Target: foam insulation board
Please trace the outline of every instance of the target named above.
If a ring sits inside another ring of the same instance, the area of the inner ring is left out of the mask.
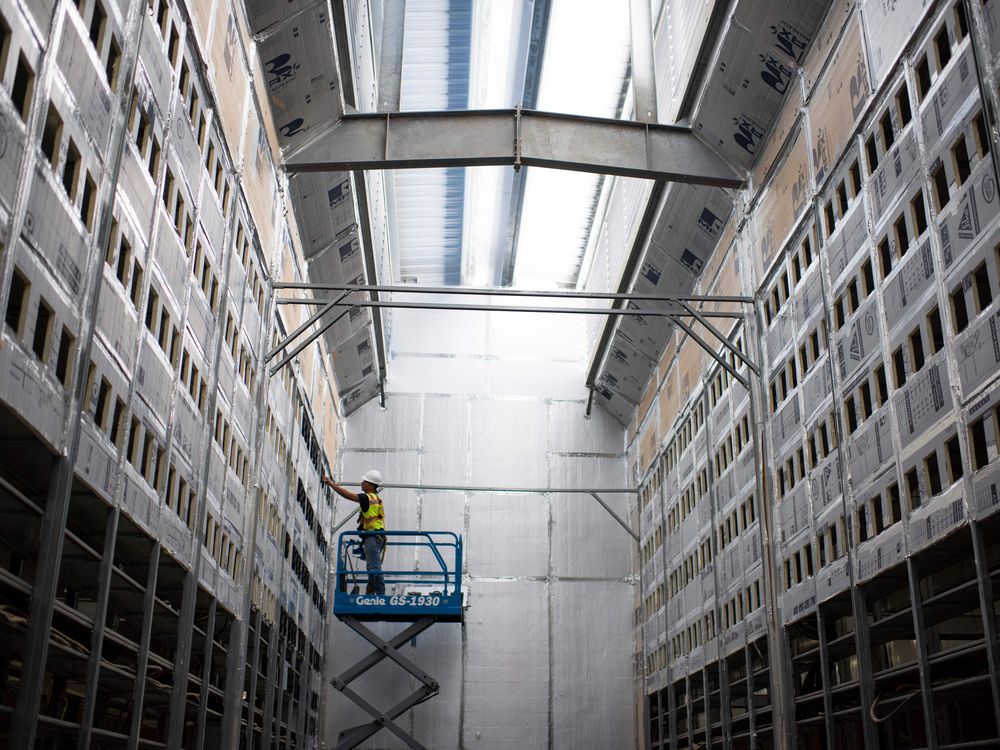
[[[552,494],[552,574],[560,576],[625,577],[629,570],[628,556],[622,551],[622,541],[631,543],[631,538],[595,499],[588,494]],[[623,468],[621,459],[566,456],[550,457],[550,487],[598,487],[608,482],[610,477],[620,476]],[[631,495],[619,493],[609,493],[600,496],[622,519],[626,517]],[[592,540],[584,544],[580,540]]]
[[[260,246],[264,249],[265,256],[270,257],[275,243],[275,227],[283,207],[265,129],[256,112],[252,109],[248,112],[243,147],[243,171],[241,183],[257,233]]]
[[[657,378],[652,376],[646,384],[646,388],[642,393],[642,398],[639,402],[639,406],[636,410],[636,416],[640,421],[644,420],[649,412],[649,407],[652,406],[655,399],[659,383]]]
[[[470,602],[466,625],[465,716],[463,727],[462,745],[514,750],[548,745],[549,739],[550,663],[549,638],[549,599],[546,584],[534,581],[515,581],[493,582],[479,581],[468,594]]]
[[[702,350],[699,345],[690,338],[686,338],[683,346],[680,350],[678,361],[678,373],[679,401],[681,405],[685,404],[689,398],[700,384],[701,376]]]
[[[643,352],[623,337],[616,336],[609,347],[607,361],[601,377],[604,382],[627,398],[633,405],[638,403],[647,379],[655,367],[655,363]]]
[[[780,54],[776,56],[771,45],[755,36],[739,23],[731,23],[725,32],[718,56],[710,72],[705,95],[694,119],[693,128],[729,162],[742,169],[749,169],[755,160],[759,149],[770,131],[784,96],[794,79],[793,65]]]
[[[743,0],[737,4],[733,14],[733,20],[741,24],[756,36],[768,42],[774,51],[782,55],[791,62],[801,63],[812,40],[817,28],[827,9],[828,0],[806,0],[802,2],[789,3],[782,0]]]
[[[973,51],[970,44],[966,44],[964,48],[949,62],[944,74],[935,81],[930,91],[921,104],[920,109],[921,124],[925,142],[930,150],[939,147],[946,134],[953,126],[956,120],[968,107],[972,99],[978,99],[978,85]]]
[[[393,399],[392,408],[381,409],[376,405],[365,410],[364,419],[352,420],[347,431],[346,450],[352,450],[372,446],[383,446],[390,447],[394,450],[415,450],[420,447],[422,440],[422,425],[423,399],[416,395],[396,395]]]
[[[547,469],[545,457],[545,444],[547,429],[547,409],[544,403],[510,400],[475,400],[471,402],[470,444],[469,457],[470,475],[477,484],[503,486],[541,487],[547,485]],[[504,457],[503,461],[497,461],[499,455]],[[513,474],[512,467],[518,467]]]
[[[807,206],[808,188],[810,182],[806,135],[801,127],[791,139],[782,163],[775,171],[761,194],[754,215],[756,236],[756,258],[760,265],[758,272],[762,276],[770,266],[789,234],[803,214]]]
[[[639,430],[639,466],[640,472],[645,472],[656,457],[659,445],[659,424],[657,414],[648,414]]]
[[[834,165],[835,160],[843,151],[872,92],[859,22],[852,20],[848,24],[825,72],[814,88],[808,106],[813,163],[816,184],[821,186]]]
[[[258,44],[257,49],[267,86],[268,99],[281,149],[296,148],[315,136],[319,129],[339,120],[343,113],[336,60],[334,53],[332,26],[327,4],[317,2],[274,28]]]
[[[445,355],[435,357],[417,356],[394,353],[387,374],[387,387],[396,392],[423,393],[461,395],[487,394],[487,365],[486,360],[450,357]]]
[[[418,637],[416,647],[411,650],[414,662],[434,677],[440,685],[440,690],[433,700],[417,705],[410,714],[412,734],[428,747],[437,748],[460,747],[460,739],[463,681],[462,661],[454,656],[462,652],[463,627],[453,624],[444,624],[430,629]],[[419,686],[413,680],[413,690]]]
[[[548,574],[551,543],[540,532],[549,528],[550,505],[551,496],[532,494],[475,494],[469,496],[469,525],[465,548],[468,573],[476,577],[499,577],[503,578],[544,577]]]
[[[299,13],[308,10],[312,10],[316,5],[325,7],[325,3],[314,0],[287,0],[280,4],[276,4],[270,0],[244,0],[247,20],[251,33],[256,35],[267,30],[271,27],[289,20]]]
[[[915,133],[916,129],[912,127],[895,142],[892,149],[880,163],[869,179],[871,201],[876,222],[881,221],[904,187],[908,186],[917,176],[919,168],[919,153]]]
[[[590,747],[623,748],[635,746],[634,728],[630,720],[631,698],[633,679],[630,628],[623,628],[620,619],[608,613],[631,610],[632,586],[619,582],[586,583],[576,582],[554,582],[552,586],[552,629],[558,635],[552,642],[553,682],[560,687],[553,695],[552,712],[552,747]],[[600,659],[580,658],[581,653],[600,655]]]
[[[808,96],[824,69],[845,25],[855,12],[856,8],[854,0],[835,0],[830,5],[822,24],[818,30],[802,64],[803,83]]]
[[[187,6],[188,11],[191,19],[191,28],[193,29],[197,42],[202,49],[207,49],[209,46],[209,35],[211,31],[211,21],[215,5],[223,0],[201,0],[200,2],[192,3]]]
[[[110,124],[111,97],[101,81],[103,71],[99,73],[93,64],[88,42],[84,42],[81,24],[74,23],[75,14],[69,14],[63,29],[56,61],[59,70],[74,96],[77,107],[74,117],[90,139],[102,152],[107,142]],[[110,19],[106,22],[110,25],[115,25]]]
[[[368,330],[363,330],[355,334],[337,346],[334,357],[337,374],[338,392],[347,402],[347,394],[375,372],[375,357],[373,345]]]
[[[672,329],[665,348],[658,364],[658,378],[661,384],[666,377],[668,369],[672,366],[676,351],[679,339],[679,333],[674,329]]]
[[[549,413],[547,425],[547,449],[552,454],[567,453],[582,453],[591,454],[612,453],[619,454],[624,447],[622,440],[621,427],[607,414],[599,410],[592,410],[590,420],[585,419],[585,403],[578,401],[558,401],[550,404],[548,408]]]
[[[469,404],[465,399],[445,396],[428,396],[424,396],[423,429],[421,440],[420,472],[422,476],[435,483],[461,485],[468,483],[469,461]],[[400,397],[393,395],[393,401]]]
[[[490,358],[487,362],[487,387],[490,392],[504,393],[517,397],[567,399],[580,398],[585,392],[582,385],[586,373],[580,362],[549,362],[542,365],[541,361],[508,362],[501,365]],[[543,380],[537,377],[539,366],[545,366],[547,377]]]
[[[865,28],[867,45],[867,53],[871,63],[872,78],[877,89],[889,73],[931,3],[926,0],[913,0],[909,2],[886,2],[882,0],[862,0],[860,6]]]
[[[800,117],[803,104],[801,91],[798,87],[792,86],[782,105],[769,136],[762,146],[751,175],[751,184],[756,192],[764,183],[768,174],[774,165],[789,137],[793,133]]]
[[[941,239],[941,256],[946,271],[962,259],[976,243],[996,229],[1000,224],[997,220],[998,204],[996,179],[989,160],[983,160],[973,171],[960,194],[952,198],[946,211],[936,217]]]
[[[331,246],[343,244],[344,236],[356,231],[356,221],[352,183],[345,173],[300,173],[289,178],[289,192],[296,217],[304,255],[307,260]]]
[[[210,75],[215,85],[215,98],[222,127],[230,152],[234,154],[241,154],[241,138],[246,107],[248,102],[249,84],[246,74],[247,67],[236,19],[227,3],[219,2],[216,10],[210,57]]]

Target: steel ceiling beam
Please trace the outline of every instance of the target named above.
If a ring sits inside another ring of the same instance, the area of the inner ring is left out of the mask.
[[[498,110],[347,114],[325,135],[286,159],[284,166],[289,173],[382,169],[404,169],[465,166],[524,165],[741,189],[745,180],[686,127],[539,112],[520,109]]]

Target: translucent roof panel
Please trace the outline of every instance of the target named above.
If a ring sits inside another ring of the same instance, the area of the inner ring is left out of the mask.
[[[553,0],[536,109],[600,117],[617,117],[620,111],[630,55],[629,5],[627,0]],[[533,288],[573,287],[577,282],[596,205],[601,175],[532,168],[527,173],[513,284],[518,287]]]

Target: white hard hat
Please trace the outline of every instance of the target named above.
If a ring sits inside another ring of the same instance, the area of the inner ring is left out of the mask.
[[[362,477],[362,481],[371,483],[377,487],[382,485],[383,480],[380,472],[374,469],[367,470]]]

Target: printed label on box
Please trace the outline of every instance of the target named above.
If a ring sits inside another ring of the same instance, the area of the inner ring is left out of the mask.
[[[899,266],[895,276],[887,288],[884,297],[887,321],[891,336],[902,324],[913,322],[906,320],[906,315],[915,305],[922,301],[924,294],[933,287],[931,282],[934,276],[934,270],[931,252],[931,244],[929,234],[917,249],[908,253]]]
[[[846,456],[851,477],[855,484],[861,484],[876,476],[895,460],[890,430],[891,426],[889,409],[885,405],[874,414],[849,438]]]
[[[851,377],[870,357],[881,350],[881,334],[878,322],[877,298],[871,295],[859,308],[853,319],[840,331],[835,336],[835,347],[840,377],[845,380]]]
[[[894,145],[891,151],[885,155],[869,180],[871,192],[874,215],[877,224],[881,220],[900,192],[901,188],[919,179],[919,154],[915,134],[915,129],[911,127]],[[907,190],[906,194],[912,194],[912,190]]]
[[[962,108],[969,96],[978,92],[973,55],[971,45],[967,44],[963,52],[949,63],[949,68],[942,77],[938,78],[935,89],[929,99],[925,99],[921,106],[921,121],[925,143],[933,145],[938,144],[955,117]]]
[[[948,410],[952,408],[953,402],[947,371],[942,351],[935,361],[926,363],[924,369],[906,383],[901,391],[897,391],[893,396],[893,401],[901,443],[904,448],[920,436]]]
[[[956,338],[955,352],[958,363],[959,375],[963,394],[969,395],[975,392],[976,388],[1000,371],[1000,309],[996,311],[972,324]]]
[[[955,206],[937,218],[940,231],[945,269],[949,269],[956,263],[961,260],[986,228],[993,228],[997,212],[997,187],[991,160],[985,158],[977,165],[969,179],[963,187],[964,193],[951,199]]]

